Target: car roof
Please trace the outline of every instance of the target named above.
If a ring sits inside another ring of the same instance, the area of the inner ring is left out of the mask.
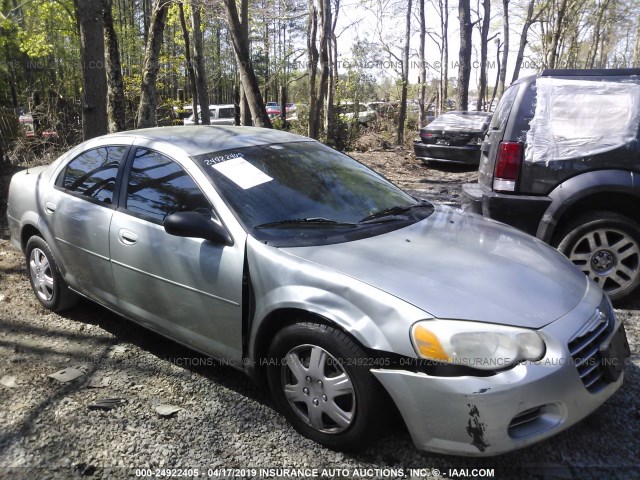
[[[238,148],[283,143],[306,141],[314,141],[309,138],[273,129],[254,127],[217,126],[180,126],[158,127],[119,132],[112,135],[121,136],[131,136],[159,142],[165,142],[180,148],[191,156]],[[108,135],[102,138],[108,138]]]

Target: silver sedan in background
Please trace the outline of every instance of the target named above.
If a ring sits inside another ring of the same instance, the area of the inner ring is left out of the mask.
[[[630,354],[623,327],[603,292],[554,249],[532,237],[501,224],[413,198],[358,162],[311,139],[277,131],[246,127],[199,127],[156,128],[109,135],[80,144],[47,167],[32,168],[14,175],[10,186],[8,214],[13,244],[25,253],[31,285],[40,303],[55,312],[72,306],[79,294],[195,350],[231,363],[269,386],[276,405],[300,433],[334,449],[356,449],[380,435],[396,404],[418,449],[465,455],[494,455],[529,445],[566,429],[602,405],[622,384],[624,359]]]

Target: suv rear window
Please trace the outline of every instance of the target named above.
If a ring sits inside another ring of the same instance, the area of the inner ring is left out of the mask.
[[[493,130],[504,130],[517,95],[520,86],[517,84],[508,88],[503,95],[493,116],[490,128]]]

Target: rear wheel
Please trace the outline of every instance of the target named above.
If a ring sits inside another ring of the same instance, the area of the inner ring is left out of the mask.
[[[271,392],[277,406],[301,434],[328,447],[340,450],[355,450],[363,447],[372,439],[380,426],[380,409],[386,402],[386,394],[369,371],[368,357],[364,351],[342,331],[325,325],[313,323],[299,323],[284,328],[275,337],[270,348],[267,374]]]
[[[636,291],[640,285],[640,226],[632,219],[614,212],[604,211],[595,211],[586,214],[578,218],[569,225],[559,237],[558,249],[564,254],[582,271],[597,284],[604,289],[613,301],[621,301],[626,299]]]
[[[27,243],[26,249],[27,271],[32,288],[39,302],[46,308],[55,312],[61,311],[71,307],[77,302],[78,296],[69,289],[61,274],[57,264],[52,254],[48,245],[41,237],[32,236]]]

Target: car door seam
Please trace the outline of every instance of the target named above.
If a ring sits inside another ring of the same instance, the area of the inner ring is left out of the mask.
[[[155,279],[160,280],[165,282],[185,289],[191,291],[228,303],[235,306],[240,306],[239,303],[198,289],[185,285],[145,271],[112,259],[109,261],[114,264],[125,268],[151,277]]]

